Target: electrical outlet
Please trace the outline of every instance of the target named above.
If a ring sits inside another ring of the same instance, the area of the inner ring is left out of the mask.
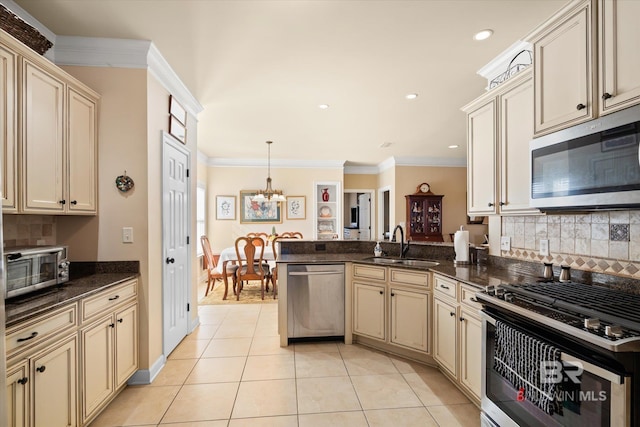
[[[500,242],[500,247],[501,251],[510,251],[510,237],[506,236],[502,236]]]
[[[123,227],[122,230],[122,242],[125,243],[133,243],[133,228],[131,227]]]
[[[548,256],[549,254],[549,240],[547,239],[541,239],[540,242],[540,247],[539,254],[542,256]]]

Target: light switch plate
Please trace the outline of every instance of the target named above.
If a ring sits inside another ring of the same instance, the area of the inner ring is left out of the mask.
[[[539,254],[542,256],[548,256],[549,254],[549,240],[547,239],[541,239],[540,242],[540,247]]]
[[[123,227],[122,230],[122,242],[125,243],[133,243],[133,228],[131,227]]]
[[[501,251],[510,251],[510,237],[506,236],[502,236],[500,242],[500,247]]]

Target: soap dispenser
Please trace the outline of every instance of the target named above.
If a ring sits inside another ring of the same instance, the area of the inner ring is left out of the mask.
[[[374,256],[378,257],[382,256],[383,251],[382,250],[381,246],[380,245],[380,241],[376,242],[376,246],[374,248]]]

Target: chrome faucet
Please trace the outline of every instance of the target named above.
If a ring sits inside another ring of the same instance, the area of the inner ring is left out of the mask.
[[[402,225],[397,225],[394,229],[392,234],[392,238],[391,242],[396,242],[396,233],[399,228],[400,232],[400,258],[404,258],[409,249],[409,246],[410,242],[408,239],[405,246],[404,236],[404,232],[402,227],[400,226]]]

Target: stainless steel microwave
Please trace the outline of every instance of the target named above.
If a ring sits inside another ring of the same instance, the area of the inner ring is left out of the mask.
[[[4,254],[6,277],[6,288],[5,299],[32,292],[36,290],[63,283],[69,280],[69,263],[67,259],[67,246],[39,246],[37,247],[24,247],[6,248]]]
[[[583,210],[640,208],[640,104],[588,122],[535,139],[530,142],[530,169],[531,173],[530,206],[544,210]]]

